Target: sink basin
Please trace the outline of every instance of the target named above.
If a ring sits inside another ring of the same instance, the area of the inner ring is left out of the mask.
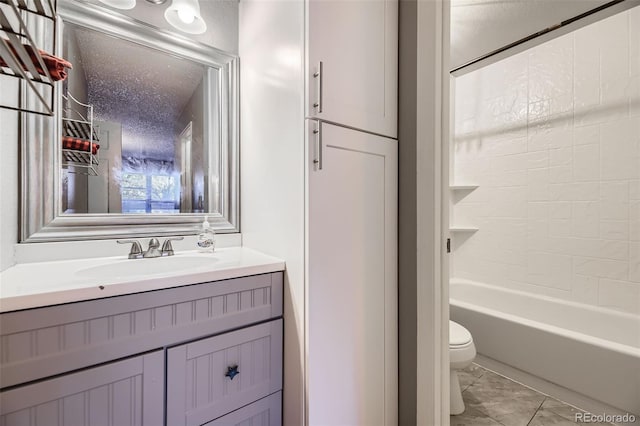
[[[99,265],[79,270],[75,272],[75,276],[90,278],[128,278],[148,275],[152,275],[177,273],[200,268],[209,267],[219,262],[216,258],[208,256],[172,256],[168,257],[163,257],[147,259],[133,259],[121,260],[106,264]]]

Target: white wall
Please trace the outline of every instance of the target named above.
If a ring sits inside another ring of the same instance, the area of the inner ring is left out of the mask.
[[[304,424],[304,263],[304,163],[304,2],[300,0],[243,0],[240,4],[241,119],[241,228],[243,235],[243,245],[286,260],[284,307],[284,404],[283,421],[285,426],[299,426]]]
[[[452,0],[451,19],[451,62],[452,68],[456,68],[470,61],[516,41],[586,12],[609,2],[608,0],[457,0]]]
[[[19,209],[18,182],[18,112],[0,108],[0,142],[3,146],[0,150],[0,269],[1,272],[14,264],[14,245],[17,241],[18,235],[18,213]],[[0,103],[7,105],[16,105],[17,95],[15,81],[10,81],[18,79],[8,77],[0,77],[0,92],[2,96]]]
[[[476,191],[456,194],[453,216],[453,224],[478,226],[478,233],[454,236],[453,276],[640,314],[640,6],[627,11],[456,79],[455,184],[480,184]]]

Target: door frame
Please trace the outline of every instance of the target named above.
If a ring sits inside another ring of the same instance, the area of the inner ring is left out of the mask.
[[[193,121],[189,121],[188,125],[182,130],[178,137],[178,141],[181,159],[181,171],[180,175],[181,179],[180,183],[181,187],[180,208],[181,212],[186,212],[191,213],[193,210],[193,187],[192,164],[192,153],[193,131]]]
[[[441,0],[426,2],[417,0],[417,68],[420,79],[417,84],[417,140],[417,247],[419,259],[426,259],[417,263],[417,401],[416,424],[421,426],[450,425],[449,388],[449,260],[446,251],[446,243],[449,236],[449,171],[451,123],[450,52],[450,0]]]

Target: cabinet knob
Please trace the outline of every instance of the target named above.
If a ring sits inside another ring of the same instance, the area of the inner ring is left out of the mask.
[[[225,376],[230,378],[230,380],[233,380],[236,375],[240,374],[239,370],[238,369],[238,365],[228,366]]]

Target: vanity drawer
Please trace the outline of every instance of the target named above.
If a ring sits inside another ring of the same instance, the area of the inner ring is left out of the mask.
[[[245,277],[75,303],[0,314],[0,389],[129,356],[271,319],[282,315],[283,272]]]
[[[247,405],[282,389],[282,337],[283,329],[282,320],[280,319],[167,349],[167,424],[174,426],[182,425],[187,426],[201,425]],[[238,374],[234,376],[228,369],[236,366]]]
[[[164,354],[162,350],[107,364],[16,388],[0,393],[0,426],[28,425],[35,426],[69,426],[90,425],[111,424],[119,426],[157,426],[163,424],[164,378]]]
[[[205,426],[244,426],[248,425],[255,426],[282,426],[282,396],[280,391],[267,397],[248,405],[211,422],[205,424]]]

